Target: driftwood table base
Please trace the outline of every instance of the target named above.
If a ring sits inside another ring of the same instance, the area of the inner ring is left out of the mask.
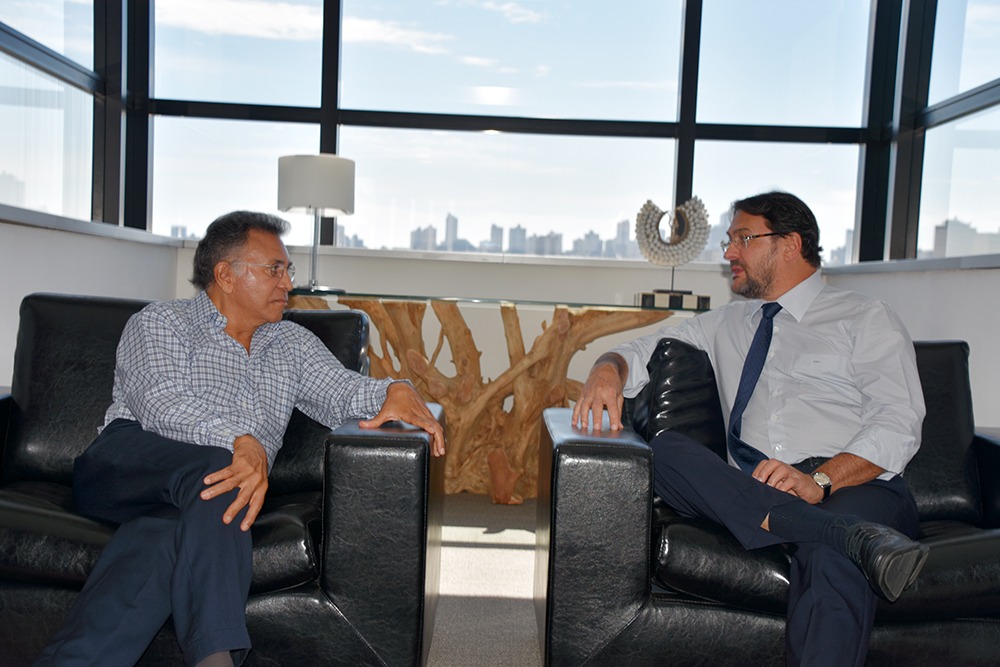
[[[546,407],[565,406],[578,398],[583,383],[566,378],[572,357],[596,338],[653,324],[672,315],[671,311],[605,307],[577,307],[555,306],[550,323],[542,323],[542,332],[526,350],[516,305],[504,302],[499,305],[507,346],[509,367],[493,380],[484,380],[480,367],[480,353],[456,301],[434,299],[427,301],[364,297],[338,296],[338,303],[367,313],[380,337],[380,349],[370,349],[371,376],[410,379],[423,398],[443,405],[448,425],[448,448],[444,487],[447,493],[471,492],[491,495],[495,503],[516,504],[537,495],[537,462],[541,414]],[[440,323],[440,335],[429,355],[423,337],[423,321],[428,302]],[[451,354],[454,373],[447,376],[440,368],[439,358],[446,342]],[[292,301],[289,307],[317,307],[315,303]]]

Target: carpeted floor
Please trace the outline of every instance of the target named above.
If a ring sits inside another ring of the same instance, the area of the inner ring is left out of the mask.
[[[430,667],[533,667],[541,665],[533,601],[535,501],[530,500],[519,506],[494,505],[488,496],[468,494],[446,496],[444,508],[442,562],[440,598],[428,662]]]

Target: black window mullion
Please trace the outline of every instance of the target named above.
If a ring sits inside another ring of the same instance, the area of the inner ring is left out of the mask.
[[[62,82],[92,94],[104,94],[103,82],[96,72],[87,69],[77,63],[0,22],[0,50],[17,59]]]
[[[340,117],[339,89],[342,18],[342,6],[340,0],[324,0],[322,57],[320,127],[320,153],[338,154],[338,129]],[[334,220],[325,217],[321,222],[319,241],[321,245],[334,245]]]
[[[862,149],[858,188],[858,210],[854,249],[857,262],[882,260],[886,252],[886,223],[889,206],[889,180],[892,149],[892,130],[896,81],[896,66],[899,50],[903,4],[901,0],[878,0],[873,4],[866,93],[866,137]]]
[[[916,258],[917,254],[919,211],[923,165],[925,129],[918,125],[919,116],[927,106],[937,0],[906,0],[903,10],[903,27],[901,34],[903,53],[897,84],[893,155],[890,166],[889,186],[891,194],[887,216],[888,247],[884,259]]]
[[[697,98],[700,55],[700,42],[702,22],[702,0],[686,0],[684,8],[682,27],[681,65],[678,107],[678,133],[675,162],[675,205],[679,205],[691,198],[693,191],[693,177],[695,142],[697,133]]]
[[[94,68],[103,83],[104,94],[94,94],[91,219],[116,225],[120,224],[122,215],[122,193],[121,188],[122,166],[123,78],[123,0],[94,3]]]
[[[124,226],[141,229],[151,229],[152,151],[151,109],[150,105],[154,35],[152,26],[153,0],[126,0],[126,16],[125,20],[127,73],[125,97],[125,125]]]

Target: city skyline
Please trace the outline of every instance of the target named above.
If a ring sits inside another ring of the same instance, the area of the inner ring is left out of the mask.
[[[460,218],[450,213],[445,217],[445,238],[438,244],[436,226],[432,224],[411,230],[409,247],[390,246],[369,247],[361,237],[352,233],[343,225],[337,225],[337,246],[345,248],[524,255],[552,257],[583,257],[613,259],[644,260],[634,235],[634,221],[627,219],[616,222],[616,236],[604,239],[591,229],[570,242],[570,250],[564,250],[564,235],[551,230],[545,234],[530,234],[520,224],[506,230],[498,225],[491,225],[490,237],[475,244],[459,235]],[[934,227],[934,244],[932,248],[918,250],[918,258],[940,258],[962,255],[1000,254],[1000,232],[979,232],[971,223],[951,218]],[[729,225],[729,213],[719,216],[719,221],[710,227],[710,233],[704,249],[693,261],[697,263],[726,263],[719,243],[725,238]],[[840,245],[833,247],[821,237],[823,251],[822,265],[826,267],[839,266],[852,263],[854,230],[848,229]],[[171,237],[197,241],[201,236],[190,232],[185,225],[173,225],[170,231]],[[507,240],[506,249],[503,242],[505,230]]]

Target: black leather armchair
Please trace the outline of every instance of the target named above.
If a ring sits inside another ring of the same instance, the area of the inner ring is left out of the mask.
[[[332,432],[296,411],[272,470],[267,504],[253,527],[254,571],[246,615],[253,646],[247,665],[417,665],[426,660],[438,592],[443,461],[431,457],[429,435],[402,424],[366,431],[351,422]],[[114,527],[74,514],[70,489],[73,459],[93,440],[111,398],[116,345],[127,319],[147,302],[108,298],[34,294],[23,300],[11,393],[0,397],[2,472],[0,490],[0,663],[10,667],[30,664],[58,628]],[[363,313],[351,311],[291,311],[285,316],[314,331],[348,368],[367,373],[368,320]],[[169,620],[138,664],[176,665],[182,662]],[[431,406],[442,421],[441,406]]]
[[[543,658],[548,665],[712,665],[784,665],[784,614],[787,603],[789,558],[783,545],[746,552],[725,529],[704,519],[684,519],[653,500],[650,437],[669,428],[685,432],[725,457],[725,434],[712,369],[705,354],[678,341],[664,339],[650,362],[651,382],[626,408],[632,426],[616,433],[574,430],[568,408],[546,409],[540,454],[535,601]],[[914,345],[927,408],[922,447],[905,472],[922,517],[920,540],[930,546],[929,559],[914,585],[894,604],[880,602],[868,658],[868,665],[1000,665],[1000,442],[975,434],[965,342],[919,342]]]

